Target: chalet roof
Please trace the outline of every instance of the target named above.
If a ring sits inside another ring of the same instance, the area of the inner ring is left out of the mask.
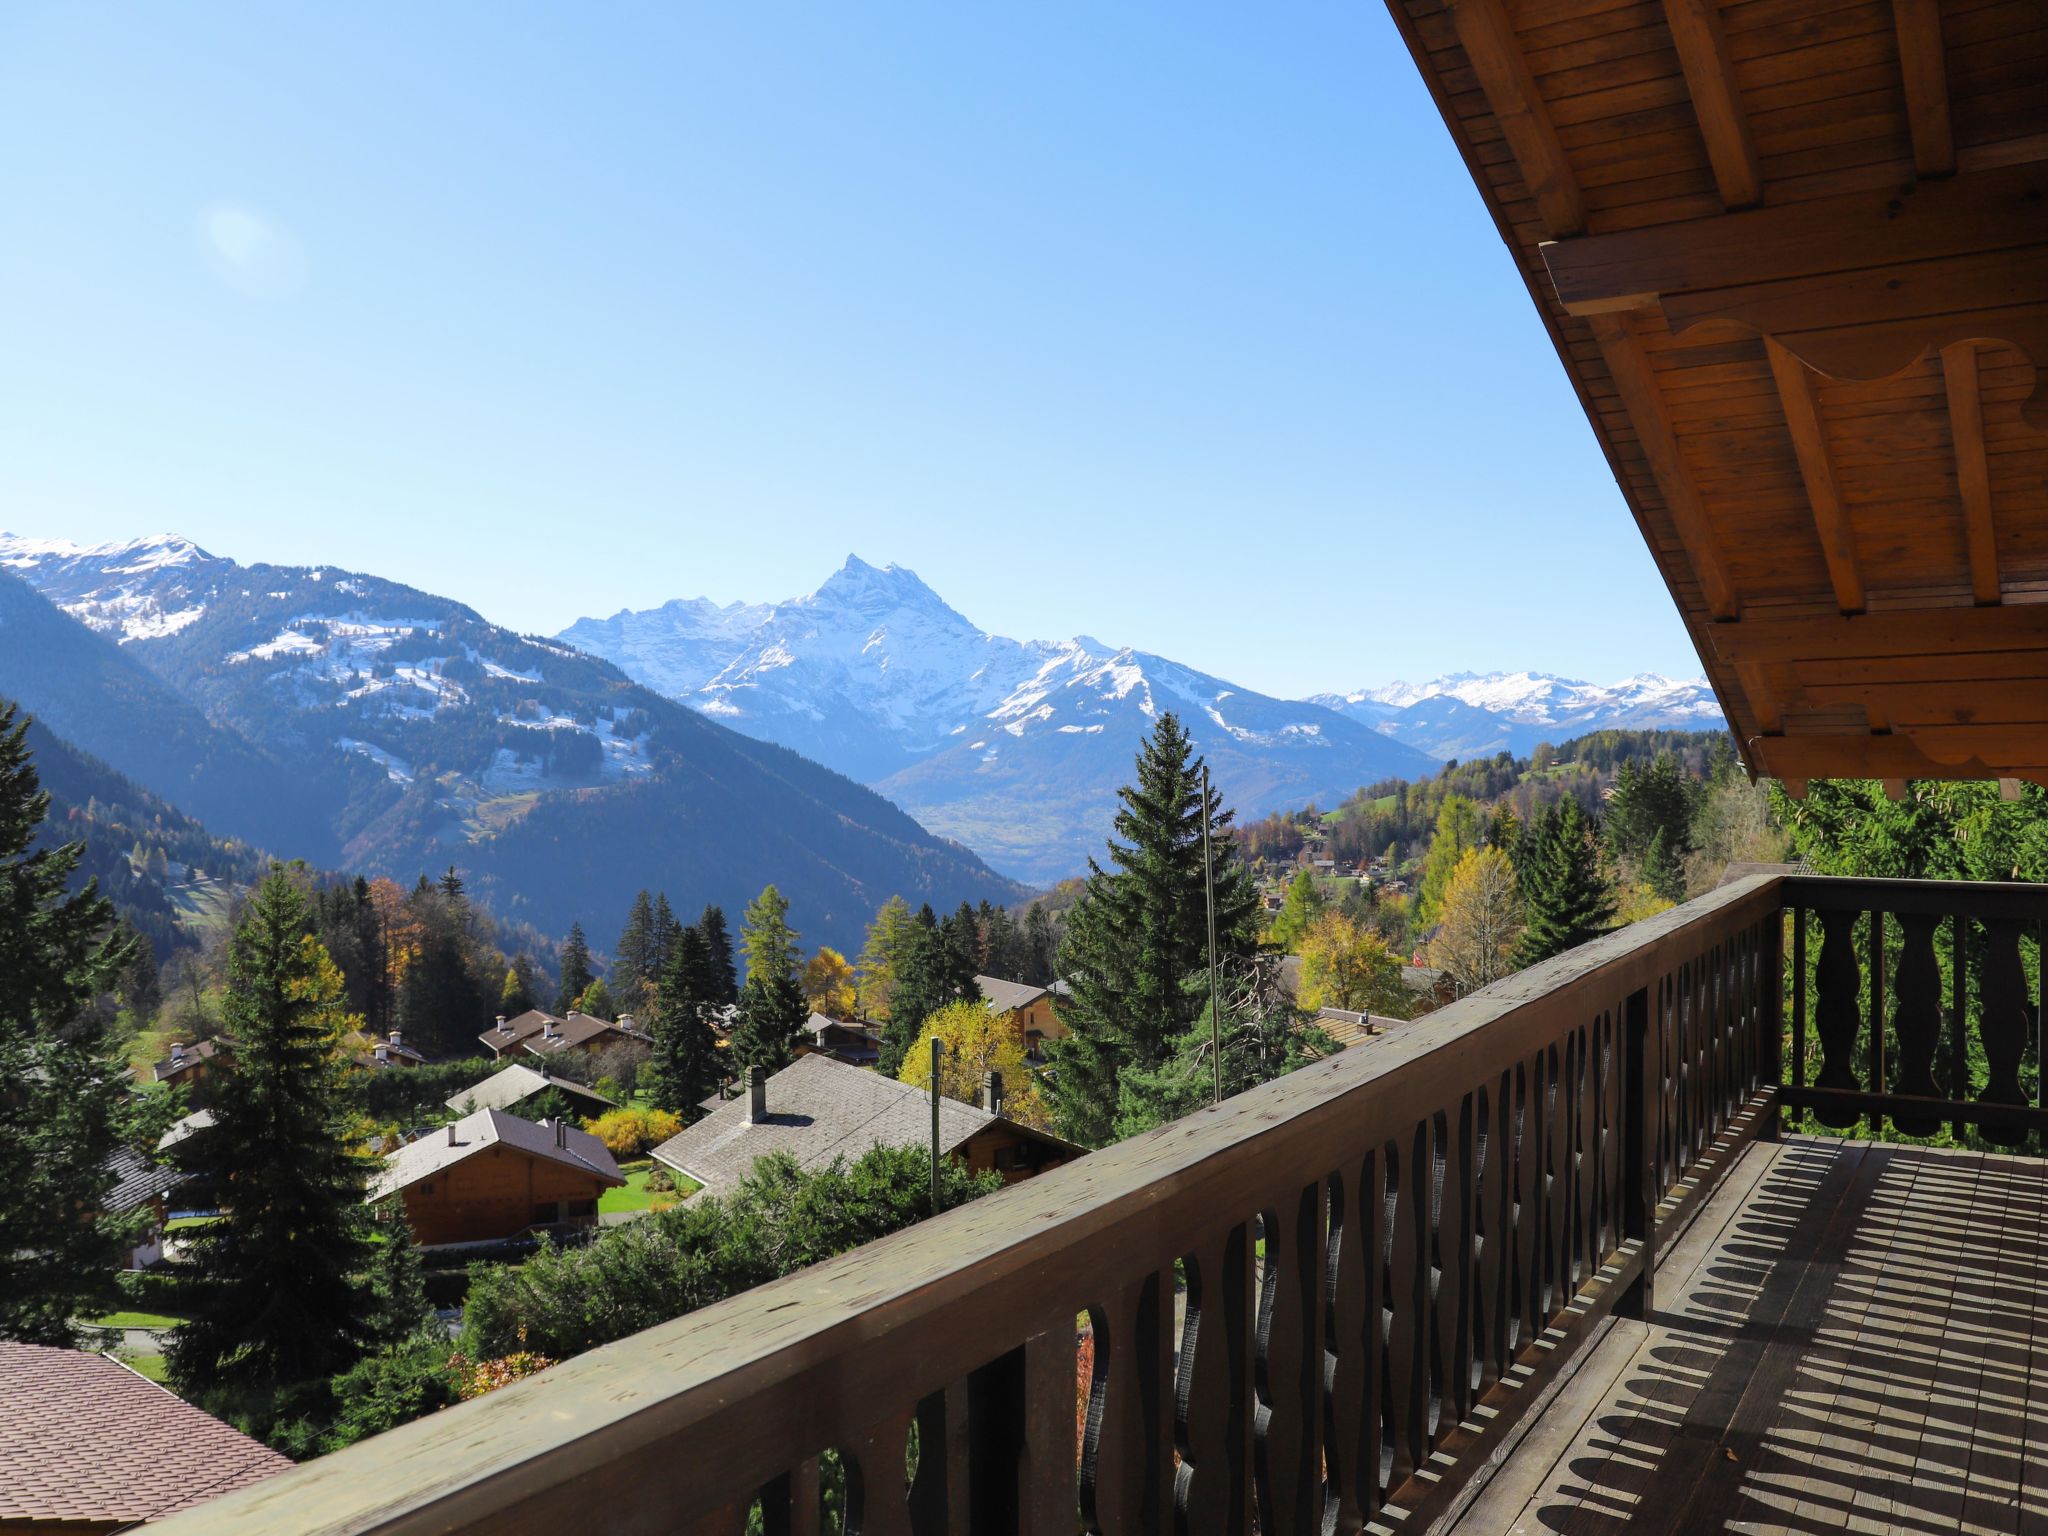
[[[533,1054],[543,1056],[581,1047],[608,1034],[616,1034],[624,1038],[650,1043],[652,1038],[623,1020],[615,1022],[572,1011],[566,1020],[561,1020],[552,1037],[543,1030],[531,1033],[518,1042],[520,1050]]]
[[[1046,994],[1046,988],[978,974],[975,979],[985,1001],[996,1014],[1001,1015],[1024,1008]]]
[[[1612,5],[1611,0],[1392,0],[1391,11],[1529,290],[1753,770],[1801,786],[1809,777],[2048,779],[2048,218],[2048,93],[2039,6]]]
[[[426,1134],[389,1154],[370,1183],[367,1201],[377,1201],[499,1144],[589,1173],[614,1186],[626,1183],[609,1151],[595,1135],[563,1125],[559,1144],[554,1125],[533,1122],[495,1108],[485,1108]]]
[[[564,1021],[560,1016],[537,1009],[531,1009],[505,1020],[503,1029],[495,1025],[479,1034],[479,1040],[494,1051],[502,1052],[513,1048],[530,1035],[539,1034],[548,1023],[560,1024]]]
[[[154,1064],[153,1073],[155,1081],[162,1081],[175,1074],[188,1069],[197,1063],[211,1060],[218,1056],[231,1055],[231,1048],[220,1041],[210,1039],[187,1044],[175,1045],[171,1056]]]
[[[512,1064],[473,1086],[449,1097],[445,1102],[447,1107],[460,1113],[471,1107],[478,1109],[507,1109],[552,1087],[573,1098],[615,1108],[614,1101],[583,1084],[521,1064]]]
[[[0,1340],[0,1468],[0,1523],[143,1522],[189,1507],[289,1469],[287,1458],[210,1416],[105,1355]]]
[[[157,1144],[157,1152],[164,1152],[199,1132],[212,1128],[216,1120],[212,1109],[201,1109],[185,1116],[175,1122],[163,1133]]]
[[[806,1055],[767,1080],[767,1120],[751,1122],[747,1095],[718,1104],[707,1117],[656,1148],[652,1156],[717,1193],[737,1183],[761,1156],[788,1151],[804,1169],[823,1167],[839,1156],[852,1162],[875,1146],[926,1145],[932,1134],[931,1102],[926,1091],[822,1054]],[[942,1097],[939,1132],[942,1151],[953,1151],[1001,1119],[976,1106]],[[1056,1138],[1018,1125],[1020,1133],[1056,1143]]]
[[[121,1146],[108,1160],[107,1167],[115,1174],[116,1182],[101,1204],[108,1214],[122,1214],[139,1208],[160,1194],[166,1194],[188,1181],[190,1174],[177,1168],[158,1165],[149,1158],[131,1148]]]

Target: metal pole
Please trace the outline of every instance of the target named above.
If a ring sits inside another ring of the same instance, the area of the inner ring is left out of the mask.
[[[1222,1101],[1221,1037],[1217,974],[1217,946],[1210,807],[1210,774],[1205,760],[1202,767],[1202,823],[1206,913],[1209,1002],[1212,1030],[1213,1102],[1218,1104]]]
[[[937,1214],[940,1208],[941,1186],[940,1074],[943,1042],[935,1035],[931,1041],[931,1106],[930,1183],[933,1214]]]

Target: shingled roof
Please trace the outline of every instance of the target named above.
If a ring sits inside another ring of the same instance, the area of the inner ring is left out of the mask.
[[[425,1135],[390,1154],[370,1183],[367,1200],[375,1202],[498,1144],[585,1171],[614,1186],[626,1184],[610,1152],[595,1135],[563,1125],[558,1141],[556,1126],[534,1122],[488,1107]]]
[[[175,1167],[162,1166],[130,1148],[121,1146],[108,1160],[108,1167],[117,1180],[101,1205],[108,1214],[121,1214],[139,1208],[161,1193],[165,1195],[190,1179],[190,1174]]]
[[[447,1107],[460,1113],[468,1109],[508,1109],[550,1088],[557,1089],[570,1098],[601,1108],[617,1107],[614,1101],[581,1083],[520,1064],[512,1064],[478,1083],[451,1096],[445,1102]]]
[[[107,1357],[65,1349],[0,1340],[0,1468],[0,1524],[75,1522],[148,1522],[287,1470],[291,1461]]]
[[[997,1015],[1006,1014],[1026,1007],[1047,992],[1045,988],[985,975],[976,975],[975,980],[983,998]]]
[[[804,1169],[822,1167],[840,1156],[852,1162],[876,1146],[926,1145],[932,1134],[931,1102],[927,1091],[820,1054],[810,1054],[767,1079],[765,1120],[751,1121],[747,1095],[719,1105],[708,1116],[655,1149],[652,1156],[717,1193],[737,1183],[760,1157],[776,1152],[789,1152]],[[951,1153],[1000,1118],[980,1108],[949,1098],[940,1099],[940,1149]],[[1042,1132],[1005,1121],[1021,1134],[1061,1146],[1069,1145]]]

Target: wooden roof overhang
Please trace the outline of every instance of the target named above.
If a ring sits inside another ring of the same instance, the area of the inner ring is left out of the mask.
[[[1390,8],[1533,296],[1754,772],[1802,785],[1810,777],[2048,778],[2048,0],[1389,0]]]

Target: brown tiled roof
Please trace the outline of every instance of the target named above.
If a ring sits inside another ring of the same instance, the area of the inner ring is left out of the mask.
[[[563,1127],[559,1143],[553,1125],[534,1122],[488,1107],[426,1134],[385,1157],[382,1168],[371,1178],[366,1201],[380,1200],[495,1145],[506,1145],[532,1156],[556,1161],[614,1186],[627,1183],[601,1139],[579,1129]]]
[[[149,1521],[195,1505],[289,1469],[289,1460],[103,1355],[0,1340],[0,1522]]]

